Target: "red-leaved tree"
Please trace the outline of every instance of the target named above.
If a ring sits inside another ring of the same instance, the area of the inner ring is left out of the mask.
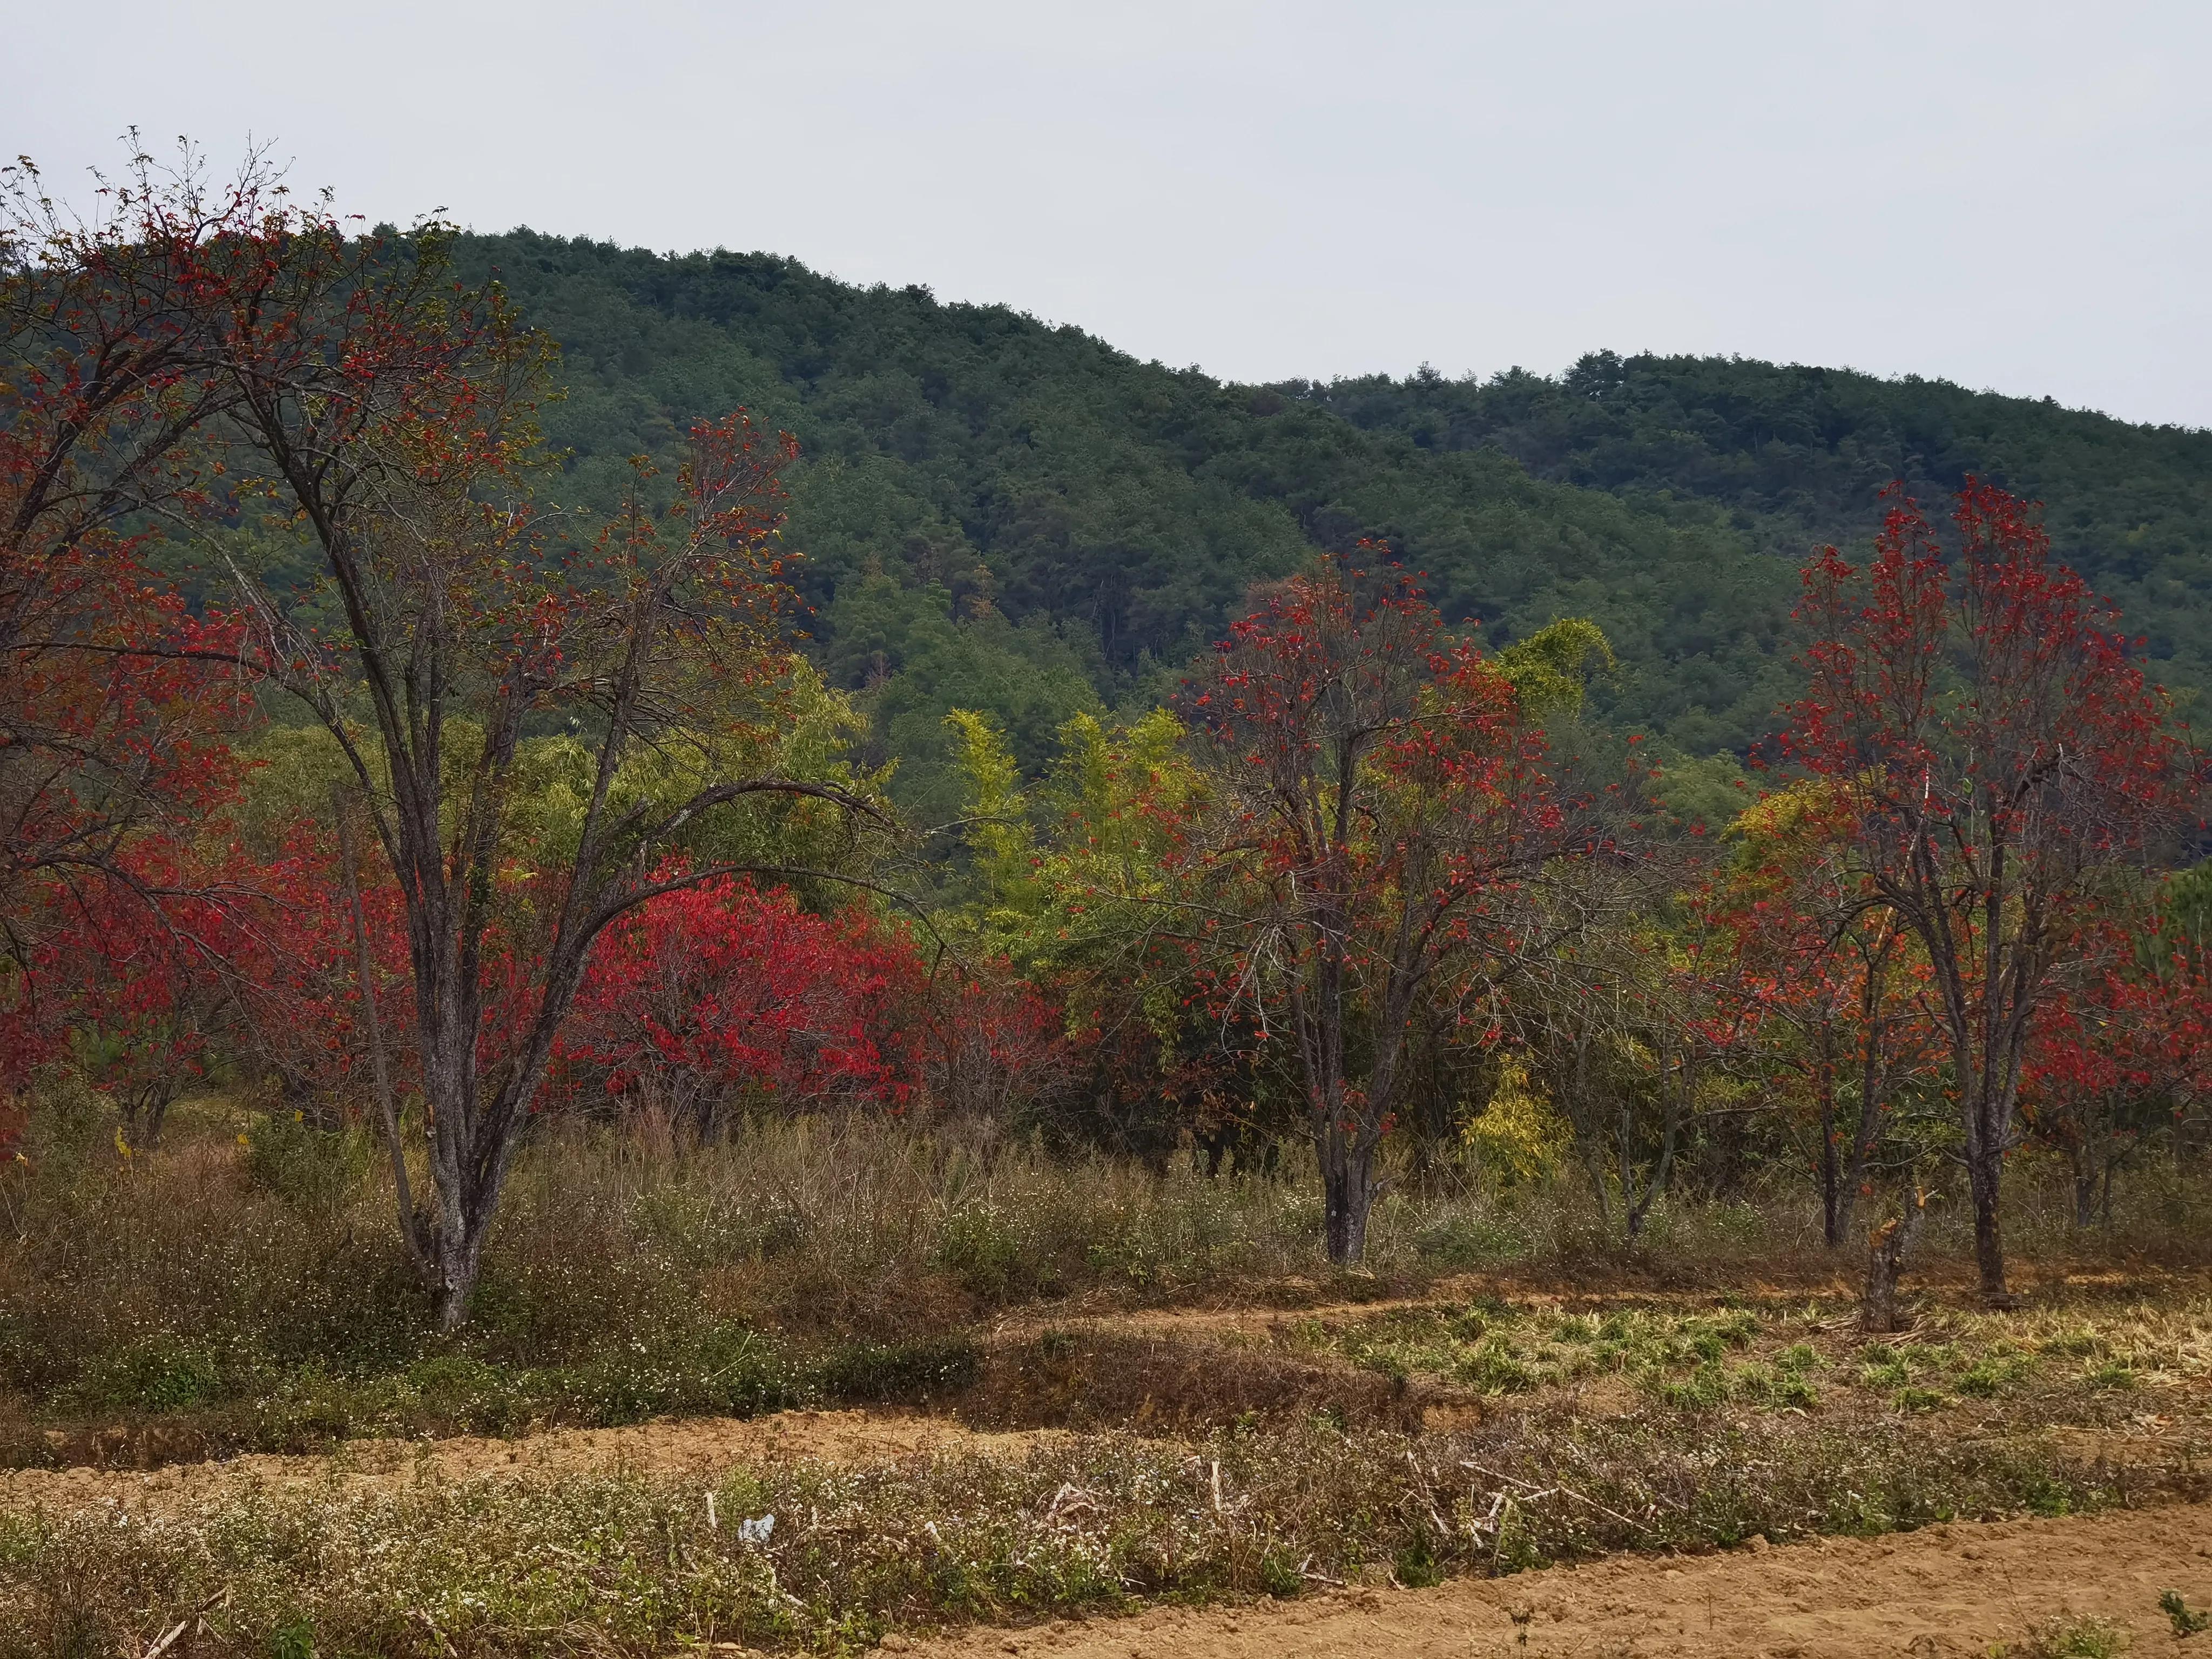
[[[2212,1087],[2212,989],[2202,957],[2147,905],[2114,903],[2111,915],[2088,921],[2073,947],[2086,969],[2057,997],[2030,1038],[2024,1066],[2023,1110],[2037,1136],[2064,1156],[2073,1183],[2075,1224],[2087,1228],[2101,1211],[2109,1220],[2114,1181],[2120,1168],[2159,1129],[2168,1128]]]
[[[167,927],[183,841],[236,783],[223,735],[241,714],[242,684],[219,666],[231,635],[194,617],[145,562],[152,522],[204,509],[210,460],[204,434],[234,403],[235,391],[206,374],[236,307],[255,305],[297,276],[300,260],[279,232],[290,218],[275,180],[255,157],[228,184],[211,185],[188,151],[173,175],[137,155],[122,181],[103,185],[100,216],[82,221],[55,204],[28,161],[0,171],[0,974],[27,975],[48,933],[93,928],[125,896],[137,909],[131,931]],[[20,979],[0,999],[31,994]]]
[[[520,329],[496,290],[456,296],[439,281],[443,240],[428,234],[403,257],[362,265],[341,314],[347,349],[315,380],[263,380],[246,346],[226,371],[240,381],[243,448],[311,532],[346,625],[330,639],[276,590],[240,571],[252,625],[245,661],[305,703],[340,746],[404,909],[415,1042],[432,1190],[427,1207],[399,1191],[402,1234],[447,1328],[464,1321],[514,1152],[600,933],[637,904],[714,875],[776,867],[757,857],[667,871],[693,825],[752,801],[814,804],[837,816],[875,810],[837,786],[781,777],[761,765],[785,719],[793,658],[779,629],[781,474],[795,445],[757,432],[742,415],[694,427],[670,506],[653,513],[640,496],[587,551],[564,548],[535,529],[526,477],[544,343]],[[550,717],[571,724],[577,820],[556,845],[524,824],[525,728]],[[399,1180],[398,1119],[387,1097],[381,1106]]]
[[[1917,507],[1900,497],[1889,509],[1869,567],[1859,571],[1828,548],[1806,569],[1799,617],[1811,629],[1809,691],[1790,711],[1786,752],[1835,787],[1846,805],[1862,903],[1893,912],[1924,951],[1960,1123],[1983,1293],[1995,1302],[2008,1297],[1999,1204],[2002,1158],[2015,1141],[2022,1066],[2036,1019],[2063,969],[2079,915],[2108,872],[2154,860],[2191,808],[2197,779],[2191,755],[2173,726],[2168,701],[2131,658],[2116,617],[2072,572],[2055,564],[2033,509],[1993,487],[1972,481],[1955,501],[1956,553],[1948,555]]]
[[[1218,805],[1190,851],[1209,896],[1198,912],[1234,956],[1223,982],[1290,1045],[1325,1188],[1325,1246],[1334,1261],[1359,1261],[1378,1185],[1377,1154],[1399,1102],[1408,1041],[1429,992],[1474,954],[1504,950],[1523,910],[1520,893],[1565,846],[1567,823],[1544,769],[1542,740],[1508,676],[1470,646],[1447,638],[1438,615],[1402,571],[1367,573],[1333,561],[1316,574],[1292,578],[1261,611],[1237,623],[1208,671],[1187,690],[1188,711]]]
[[[1764,798],[1734,824],[1735,854],[1696,896],[1696,910],[1727,932],[1758,1003],[1764,1058],[1779,1073],[1792,1129],[1811,1143],[1809,1158],[1821,1199],[1825,1243],[1838,1248],[1850,1235],[1856,1204],[1899,1098],[1923,1083],[1937,1059],[1925,994],[1924,960],[1893,912],[1869,900],[1869,884],[1854,855],[1856,826],[1847,795],[1822,781],[1809,780]]]

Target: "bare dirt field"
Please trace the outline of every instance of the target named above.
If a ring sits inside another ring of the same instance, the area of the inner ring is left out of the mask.
[[[1951,1525],[1874,1540],[1832,1540],[1692,1558],[1624,1557],[1492,1580],[1462,1580],[1427,1590],[1352,1588],[1299,1601],[1200,1611],[1157,1610],[1127,1620],[1057,1623],[1017,1632],[975,1631],[943,1640],[886,1641],[886,1648],[943,1659],[1022,1652],[1072,1659],[1421,1659],[1585,1656],[1591,1659],[1875,1659],[1878,1656],[1981,1657],[2001,1647],[2027,1654],[2055,1623],[2096,1618],[2128,1632],[2134,1656],[2212,1652],[2212,1634],[2181,1639],[2157,1604],[2162,1590],[2179,1589],[2194,1607],[2212,1602],[2212,1505],[2180,1505],[2090,1517]]]

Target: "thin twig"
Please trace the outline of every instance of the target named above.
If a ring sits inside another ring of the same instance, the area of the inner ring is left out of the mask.
[[[1460,1466],[1490,1479],[1498,1480],[1519,1487],[1530,1495],[1530,1499],[1556,1492],[1650,1535],[1656,1535],[1656,1531],[1647,1524],[1613,1510],[1560,1483],[1540,1491],[1528,1483],[1488,1469],[1470,1462],[1462,1462]]]

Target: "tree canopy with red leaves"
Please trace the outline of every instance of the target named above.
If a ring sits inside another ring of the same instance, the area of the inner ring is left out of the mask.
[[[2073,573],[2054,563],[2035,510],[1992,486],[1971,483],[1954,504],[1956,552],[1948,552],[1914,503],[1894,500],[1868,568],[1856,569],[1831,547],[1806,568],[1800,617],[1811,631],[1808,693],[1793,707],[1783,747],[1795,762],[1833,786],[1845,811],[1858,904],[1887,909],[1912,932],[1925,955],[1960,1121],[1983,1292],[1994,1300],[2007,1296],[1999,1198],[2002,1159],[2017,1140],[2016,1112],[2030,1036],[2068,962],[2081,922],[2111,872],[2147,866],[2168,852],[2193,807],[2199,769],[2164,693],[2148,681],[2112,615]]]
[[[1317,574],[1293,578],[1260,611],[1236,624],[1206,672],[1186,690],[1186,705],[1218,802],[1198,852],[1211,892],[1207,921],[1236,957],[1222,981],[1256,1011],[1261,1033],[1290,1044],[1325,1188],[1325,1242],[1333,1261],[1358,1261],[1378,1182],[1377,1154],[1399,1102],[1401,1068],[1421,1000],[1443,975],[1475,953],[1511,951],[1524,890],[1572,841],[1569,817],[1550,786],[1540,726],[1504,667],[1446,635],[1441,618],[1404,571],[1330,561]],[[1564,634],[1527,654],[1533,665],[1565,641]]]

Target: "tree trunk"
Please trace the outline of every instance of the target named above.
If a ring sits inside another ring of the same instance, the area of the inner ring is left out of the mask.
[[[2000,1206],[2000,1172],[2002,1154],[1985,1134],[1970,1136],[1966,1154],[1969,1186],[1974,1216],[1976,1256],[1981,1296],[1985,1304],[1994,1307],[2009,1305],[2012,1299],[2007,1287]]]
[[[426,1270],[426,1218],[417,1213],[407,1169],[402,1127],[383,1040],[374,955],[368,934],[361,890],[359,856],[351,798],[342,784],[332,783],[331,799],[356,951],[356,970],[379,1118],[393,1177],[395,1200],[404,1247],[419,1278]]]
[[[134,1139],[143,1132],[143,1146],[149,1150],[159,1145],[167,1110],[178,1092],[177,1075],[171,1070],[155,1080],[142,1097],[139,1109],[131,1114]]]
[[[437,1240],[437,1284],[434,1295],[440,1330],[451,1333],[465,1323],[469,1304],[480,1274],[483,1249],[489,1229],[489,1211],[488,1206],[482,1220],[451,1233],[441,1231]]]
[[[1850,1237],[1856,1203],[1880,1130],[1881,1096],[1877,1092],[1871,1065],[1863,1081],[1858,1122],[1848,1158],[1844,1159],[1838,1186],[1832,1245],[1839,1246]]]
[[[1825,1077],[1820,1086],[1820,1173],[1825,1245],[1832,1250],[1842,1245],[1848,1225],[1848,1212],[1841,1190],[1842,1176],[1838,1160],[1833,1089]]]
[[[1917,1193],[1899,1218],[1877,1229],[1870,1240],[1868,1269],[1860,1314],[1860,1328],[1865,1334],[1889,1334],[1905,1328],[1904,1316],[1896,1302],[1899,1282],[1910,1250],[1916,1240],[1925,1213],[1925,1193]]]
[[[481,1228],[471,1220],[489,1214],[474,1177],[477,1101],[474,1068],[476,1024],[442,993],[434,979],[418,971],[418,984],[429,981],[428,994],[418,994],[422,1084],[434,1203],[427,1257],[428,1286],[441,1331],[457,1328],[464,1321],[482,1258]]]
[[[1861,1001],[1861,1024],[1863,1036],[1857,1118],[1850,1150],[1838,1178],[1830,1246],[1840,1246],[1850,1235],[1856,1204],[1881,1126],[1882,1107],[1886,1093],[1882,1043],[1887,1021],[1881,1016],[1881,969],[1888,959],[1887,946],[1869,966]]]
[[[1323,1135],[1321,1144],[1325,1205],[1325,1243],[1330,1261],[1340,1266],[1358,1265],[1364,1258],[1367,1226],[1376,1193],[1373,1151],[1362,1152],[1339,1135]]]
[[[2098,1176],[2094,1158],[2085,1146],[2076,1146],[2069,1149],[2074,1201],[2074,1224],[2077,1230],[2087,1231],[2095,1222]]]
[[[502,1156],[489,1180],[481,1179],[465,1161],[448,1158],[447,1147],[434,1140],[432,1151],[440,1200],[429,1241],[429,1285],[441,1331],[453,1331],[465,1322],[469,1304],[480,1275],[483,1256],[495,1212],[505,1160]]]

